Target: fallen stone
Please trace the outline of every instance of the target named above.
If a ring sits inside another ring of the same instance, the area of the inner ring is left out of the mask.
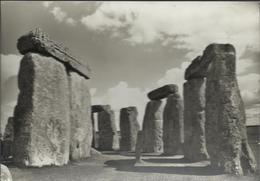
[[[184,157],[191,161],[200,161],[205,160],[209,158],[206,147],[205,128],[205,86],[206,80],[203,78],[195,78],[191,79],[184,83],[184,131],[185,135],[184,148]]]
[[[167,102],[164,109],[163,116],[163,144],[164,148],[163,148],[165,156],[166,155],[175,155],[182,151],[182,146],[184,137],[183,128],[183,105],[182,100],[179,94],[175,93],[176,94],[169,95],[167,98]]]
[[[150,100],[157,100],[165,98],[169,95],[174,93],[177,92],[178,92],[178,86],[174,84],[168,84],[170,85],[166,85],[162,87],[156,89],[148,93],[148,95],[147,95]]]
[[[246,121],[244,106],[237,83],[235,63],[236,59],[235,52],[235,48],[229,44],[210,44],[204,52],[211,63],[207,71],[206,94],[206,122],[205,126],[206,132],[206,143],[212,167],[217,167],[221,169],[226,173],[229,173],[237,175],[241,175],[245,173],[256,171],[256,161],[248,144],[245,123],[245,119]]]
[[[90,151],[91,156],[102,155],[102,153],[97,150],[93,148],[91,148]]]
[[[135,149],[137,134],[140,128],[139,124],[137,120],[138,113],[136,107],[129,107],[125,108],[122,108],[120,112],[120,131],[121,135],[120,144],[120,150],[125,151],[134,151]]]
[[[55,165],[59,166],[67,163],[69,159],[70,129],[69,86],[66,70],[63,64],[55,60],[51,57],[45,57],[41,55],[33,53],[27,53],[21,61],[18,77],[18,86],[20,91],[17,104],[14,113],[14,162],[20,166],[26,166],[39,167],[47,165]]]
[[[91,99],[88,84],[88,80],[78,74],[74,72],[69,72],[69,83],[70,105],[70,121],[71,129],[70,152],[70,160],[77,160],[86,158],[90,156],[90,152],[92,140],[93,133],[92,129],[91,110]]]
[[[107,109],[98,113],[98,121],[99,139],[99,145],[98,149],[101,150],[107,150],[105,151],[111,150],[115,150],[119,148],[119,139],[116,128],[115,122],[115,118],[114,111],[110,109]]]
[[[35,52],[40,53],[44,55],[51,56],[55,58],[54,60],[57,60],[63,63],[72,71],[74,71],[85,77],[87,79],[89,79],[90,75],[90,69],[86,62],[86,61],[81,60],[72,55],[67,47],[65,47],[60,43],[54,41],[50,39],[49,35],[44,32],[39,28],[34,29],[36,30],[31,31],[25,35],[21,36],[18,40],[17,47],[20,53],[24,55],[25,54],[29,52]]]
[[[12,181],[12,176],[8,168],[9,167],[4,166],[6,165],[0,164],[0,169],[1,175],[0,180],[3,181]]]
[[[162,137],[163,133],[162,129],[163,125],[163,111],[165,104],[166,103],[160,100],[153,100],[149,102],[148,102],[146,107],[143,124],[144,143],[143,147],[143,151],[146,152],[150,152],[159,153],[163,152],[163,142]]]

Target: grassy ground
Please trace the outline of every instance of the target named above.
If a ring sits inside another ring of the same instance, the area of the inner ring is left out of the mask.
[[[208,167],[208,162],[186,163],[181,156],[167,157],[166,156],[152,155],[147,154],[143,157],[144,163],[138,165],[134,165],[134,155],[131,153],[126,153],[104,152],[103,155],[96,155],[89,159],[78,162],[71,163],[65,166],[61,167],[26,168],[22,169],[10,165],[9,167],[14,181],[241,181],[256,181],[258,180],[257,176],[248,176],[238,177],[226,175],[212,170]]]

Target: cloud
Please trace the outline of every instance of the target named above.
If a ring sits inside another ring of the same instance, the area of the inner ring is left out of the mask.
[[[251,74],[242,75],[237,77],[239,86],[241,93],[242,97],[246,107],[252,106],[252,105],[260,103],[260,86],[259,88],[260,82],[260,74],[251,73]]]
[[[92,99],[92,103],[95,104],[107,104],[111,105],[111,106],[115,112],[117,127],[119,128],[118,123],[119,125],[119,117],[120,109],[124,107],[132,106],[136,106],[138,110],[138,120],[141,126],[143,119],[144,111],[147,101],[148,103],[148,98],[146,98],[146,91],[142,91],[141,89],[137,88],[129,87],[129,86],[126,82],[122,81],[113,87],[109,88],[107,92],[104,95],[100,96],[96,96],[95,93]]]
[[[217,43],[233,43],[240,54],[241,54],[247,45],[259,47],[259,42],[254,40],[259,39],[259,21],[258,19],[259,11],[257,3],[214,2],[207,3],[201,2],[146,2],[103,2],[93,14],[82,17],[81,23],[93,31],[103,31],[110,30],[119,32],[122,27],[126,28],[128,36],[124,39],[133,44],[145,44],[152,43],[163,38],[162,34],[173,35],[183,35],[174,40],[179,43],[176,47],[180,48],[184,48],[192,50],[187,56],[192,59],[209,44],[214,42]],[[167,45],[167,42],[162,41]]]
[[[66,24],[67,24],[71,26],[75,26],[77,22],[75,22],[77,21],[70,17],[66,19]]]
[[[43,2],[42,3],[45,8],[47,8],[54,2],[50,1],[45,1]]]
[[[166,71],[165,75],[160,79],[157,81],[157,85],[160,86],[162,86],[166,84],[177,84],[179,89],[179,93],[182,97],[183,93],[183,83],[185,82],[184,78],[184,74],[186,69],[190,64],[190,62],[183,62],[180,68],[178,67],[173,68]]]
[[[51,13],[52,15],[53,13],[54,18],[59,22],[63,22],[66,17],[67,17],[67,13],[63,11],[62,11],[60,7],[55,7],[50,11]]]
[[[247,109],[246,110],[247,125],[260,125],[260,104],[255,104],[255,105]]]

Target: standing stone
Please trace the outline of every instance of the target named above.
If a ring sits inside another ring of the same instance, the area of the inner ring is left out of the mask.
[[[0,177],[1,175],[0,180],[3,181],[12,181],[12,176],[8,168],[9,167],[7,167],[4,165],[0,164],[0,170],[1,174]]]
[[[163,150],[163,142],[162,138],[163,132],[162,133],[163,121],[163,111],[165,104],[162,100],[153,100],[148,102],[146,107],[143,124],[144,144],[143,151],[146,152],[162,152]]]
[[[142,155],[144,142],[144,138],[143,131],[138,131],[136,145],[135,150],[135,154],[136,158],[135,163],[142,163],[142,157],[141,159]]]
[[[96,124],[94,116],[94,115],[93,111],[91,114],[92,124],[92,133],[93,131],[92,135],[93,133],[92,144],[93,149],[94,148],[98,148],[98,138],[96,130],[96,125],[94,124]]]
[[[205,128],[205,86],[206,81],[203,77],[199,78],[190,79],[184,83],[184,128],[185,132],[184,153],[184,157],[191,161],[199,161],[209,159],[206,147]]]
[[[14,130],[13,125],[13,117],[9,117],[8,120],[8,121],[6,125],[3,139],[6,140],[13,141],[14,137],[14,132],[13,128]]]
[[[70,122],[71,126],[70,155],[70,160],[77,160],[89,157],[90,153],[92,138],[92,132],[91,109],[91,102],[89,89],[88,84],[88,80],[76,73],[70,71],[69,76],[69,82],[70,104]]]
[[[211,62],[211,63],[207,71],[206,94],[206,140],[208,152],[210,156],[211,165],[214,167],[219,167],[225,171],[223,172],[241,175],[244,173],[253,172],[256,170],[256,163],[252,152],[248,144],[245,123],[245,112],[236,77],[235,65],[236,61],[235,52],[235,48],[229,44],[211,44],[205,49],[204,53]]]
[[[25,166],[31,166],[40,167],[46,165],[63,165],[67,163],[69,159],[70,127],[69,88],[66,70],[63,64],[50,57],[45,57],[39,54],[33,53],[27,53],[21,61],[18,77],[18,86],[20,91],[16,108],[14,114],[14,143],[15,149],[14,160],[18,165]]]
[[[10,117],[9,116],[8,121],[6,125],[3,139],[1,146],[2,147],[1,154],[4,160],[7,160],[13,157],[13,146],[14,132],[13,117]]]
[[[169,155],[174,155],[180,153],[182,150],[182,145],[184,137],[183,128],[183,107],[181,98],[179,94],[175,93],[176,94],[172,94],[167,97],[167,101],[164,109],[163,116],[163,140],[164,154]]]
[[[135,107],[129,107],[125,108],[122,108],[120,112],[120,129],[121,133],[120,146],[120,150],[125,151],[134,151],[135,149],[137,134],[140,128],[139,124],[137,120],[137,114],[138,116],[137,108]]]
[[[104,110],[98,113],[98,120],[99,138],[99,150],[114,150],[118,148],[119,146],[119,139],[116,128],[115,121],[115,115],[113,110],[111,110],[110,106],[104,106]]]

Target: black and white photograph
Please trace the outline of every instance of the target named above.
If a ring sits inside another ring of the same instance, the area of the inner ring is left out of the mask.
[[[1,60],[1,82],[0,157],[0,181],[259,181],[260,175],[260,1],[1,1],[1,32]]]

